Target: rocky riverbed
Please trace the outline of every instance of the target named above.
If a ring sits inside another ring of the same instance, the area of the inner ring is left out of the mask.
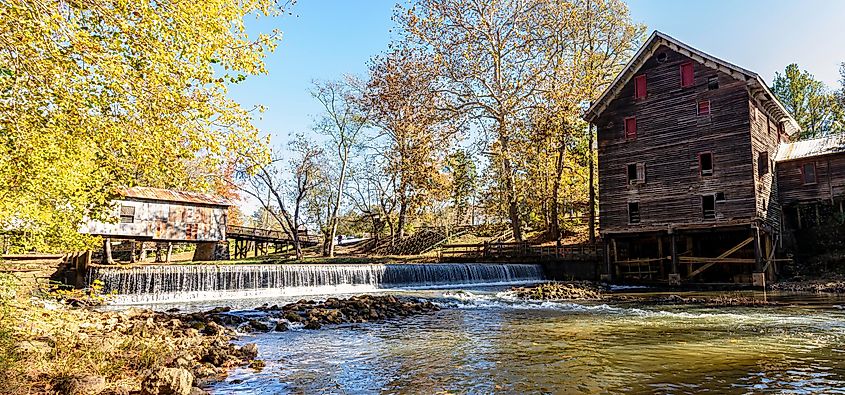
[[[322,301],[304,300],[282,306],[261,306],[250,312],[233,312],[224,307],[196,313],[164,312],[136,309],[114,312],[102,312],[38,301],[27,310],[25,304],[15,305],[21,316],[20,332],[16,333],[16,354],[22,357],[12,372],[1,372],[15,375],[15,383],[0,384],[0,392],[19,393],[179,395],[193,395],[205,393],[201,388],[213,382],[223,380],[231,368],[242,366],[260,370],[265,364],[257,358],[258,350],[255,344],[237,346],[232,343],[240,333],[259,331],[283,331],[295,328],[312,329],[347,323],[374,322],[437,311],[439,307],[426,300],[385,296],[362,295],[343,299],[331,298]]]
[[[740,295],[726,294],[708,297],[687,297],[676,294],[645,294],[641,295],[633,294],[622,295],[611,292],[609,287],[602,284],[585,281],[577,282],[551,282],[528,287],[513,287],[507,292],[512,296],[526,300],[599,300],[610,303],[631,303],[661,305],[698,305],[714,307],[726,306],[739,307],[772,306],[782,305],[781,303]]]
[[[775,283],[771,285],[772,290],[791,292],[826,293],[835,294],[845,294],[845,280],[839,279],[832,279],[830,280],[798,280]]]
[[[580,281],[578,282],[553,282],[540,284],[528,287],[515,287],[510,289],[509,293],[513,296],[520,299],[533,300],[594,300],[602,298],[602,294],[609,289],[601,284],[587,281]]]

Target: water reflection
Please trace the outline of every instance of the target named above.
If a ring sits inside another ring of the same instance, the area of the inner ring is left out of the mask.
[[[263,334],[242,340],[259,343],[260,357],[269,362],[263,371],[237,370],[228,381],[210,389],[215,393],[376,393],[395,394],[420,393],[696,393],[706,391],[718,393],[845,393],[845,323],[845,313],[820,303],[802,307],[741,309],[712,309],[681,307],[661,307],[518,303],[477,291],[472,293],[450,294],[441,302],[452,307],[434,314],[380,324],[350,325],[334,329]],[[232,379],[245,380],[233,385]]]

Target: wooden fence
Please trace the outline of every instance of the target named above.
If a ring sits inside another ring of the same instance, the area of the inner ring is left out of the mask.
[[[504,259],[529,259],[583,261],[595,261],[601,258],[602,249],[595,245],[586,244],[570,245],[536,245],[525,242],[490,242],[479,244],[442,244],[439,254],[441,260],[458,258],[463,259],[489,259],[493,260]]]

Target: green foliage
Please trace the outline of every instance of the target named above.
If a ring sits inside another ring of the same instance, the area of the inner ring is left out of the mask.
[[[446,162],[447,170],[451,177],[451,200],[456,212],[456,222],[460,223],[465,220],[466,214],[471,207],[472,202],[475,191],[478,185],[478,176],[475,162],[469,153],[465,149],[460,149],[446,157]]]
[[[803,129],[800,138],[810,138],[821,137],[830,133],[845,131],[845,108],[835,95],[822,82],[817,80],[807,70],[802,70],[794,63],[787,66],[782,74],[776,73],[772,87],[773,92],[792,115]]]
[[[8,273],[0,273],[0,383],[7,383],[5,384],[0,384],[0,393],[10,389],[4,386],[13,381],[10,376],[15,373],[13,368],[20,359],[20,356],[15,346],[14,331],[14,326],[17,321],[11,315],[11,302],[16,298],[17,288],[17,279]]]
[[[246,16],[278,14],[281,10],[274,0],[211,0],[199,2],[169,1],[115,1],[104,5],[97,2],[52,0],[34,1],[11,0],[0,8],[0,197],[0,229],[13,231],[26,242],[26,250],[64,251],[89,247],[95,240],[77,234],[77,228],[86,216],[101,218],[120,188],[137,185],[206,191],[219,187],[221,169],[241,155],[266,156],[266,149],[252,122],[252,114],[227,97],[227,86],[243,80],[244,76],[266,72],[262,58],[275,47],[275,35],[248,36],[243,22]]]

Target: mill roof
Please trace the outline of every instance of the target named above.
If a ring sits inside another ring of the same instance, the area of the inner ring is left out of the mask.
[[[737,79],[746,82],[751,96],[759,101],[768,112],[776,117],[777,121],[786,123],[785,130],[787,134],[792,135],[800,131],[800,126],[778,100],[758,74],[698,50],[668,35],[655,30],[638,51],[603,93],[598,100],[594,102],[584,115],[584,119],[590,122],[599,116],[652,55],[663,45],[706,66],[728,74]]]

